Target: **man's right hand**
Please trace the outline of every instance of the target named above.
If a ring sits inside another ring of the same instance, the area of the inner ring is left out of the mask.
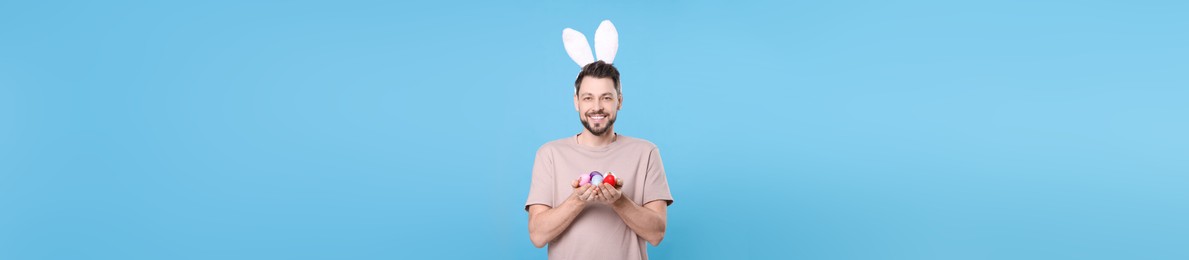
[[[572,202],[577,203],[580,205],[585,205],[585,202],[592,200],[595,194],[595,190],[593,185],[579,185],[579,180],[574,180],[571,185],[573,189],[573,193],[571,195],[568,200]]]

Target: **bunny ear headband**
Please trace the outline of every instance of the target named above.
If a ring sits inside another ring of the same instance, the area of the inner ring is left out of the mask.
[[[564,28],[562,37],[565,49],[571,59],[581,67],[583,67],[596,61],[595,56],[592,54],[590,45],[586,37],[582,33],[570,28]],[[618,34],[616,29],[612,23],[608,20],[602,20],[594,35],[595,51],[597,52],[599,59],[607,63],[612,63],[617,53],[618,45]]]

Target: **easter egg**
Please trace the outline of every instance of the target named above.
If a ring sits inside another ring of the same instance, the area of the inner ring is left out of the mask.
[[[593,184],[600,184],[603,182],[604,178],[600,173],[599,175],[595,175],[591,177],[590,183]]]
[[[616,186],[616,181],[617,181],[613,173],[609,172],[608,172],[606,176],[603,180],[603,183],[609,184],[613,186],[613,187]]]
[[[597,171],[592,171],[589,175],[590,179],[589,183],[595,185],[602,183],[604,176],[600,173]]]
[[[580,181],[579,185],[581,186],[586,185],[591,183],[591,175],[587,174],[582,174],[580,177]]]

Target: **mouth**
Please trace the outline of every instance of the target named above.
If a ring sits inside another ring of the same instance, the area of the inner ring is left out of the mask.
[[[593,115],[588,115],[588,117],[591,121],[596,122],[605,122],[608,116],[607,114],[591,114]]]

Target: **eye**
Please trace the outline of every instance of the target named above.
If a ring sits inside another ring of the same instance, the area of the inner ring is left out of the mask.
[[[611,101],[613,99],[610,97],[604,97],[603,99],[607,101]]]
[[[583,97],[582,100],[587,101],[591,100],[593,98],[589,97]]]

